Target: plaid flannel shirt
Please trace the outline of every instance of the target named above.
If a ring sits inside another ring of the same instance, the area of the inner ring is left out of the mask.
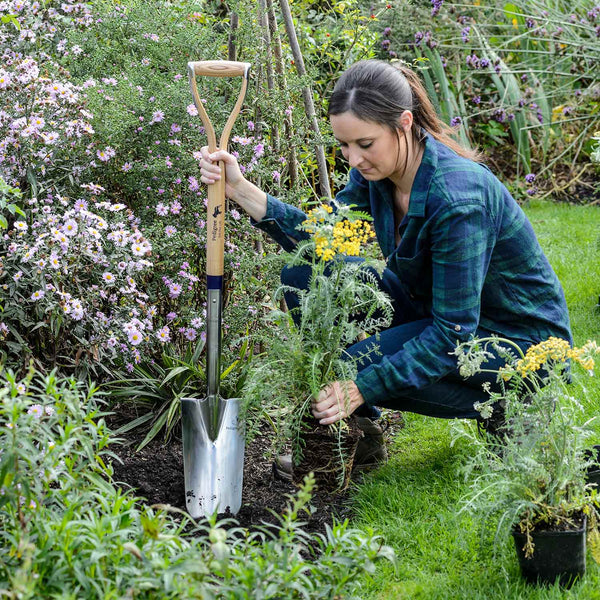
[[[399,227],[400,245],[395,244],[393,205],[393,184],[388,179],[372,182],[366,180],[353,168],[347,186],[337,194],[336,199],[371,214],[378,241],[389,268],[398,276],[408,295],[433,322],[419,336],[407,342],[399,352],[363,369],[355,382],[368,404],[377,404],[379,399],[410,397],[411,391],[431,384],[456,369],[456,357],[450,355],[457,343],[476,336],[495,334],[511,339],[534,343],[555,336],[572,341],[568,312],[562,288],[538,242],[530,222],[506,188],[485,166],[463,158],[427,134],[423,158],[412,186],[408,211]],[[265,219],[256,224],[287,250],[295,246],[290,237],[299,240],[307,235],[295,229],[307,216],[300,210],[269,196]]]

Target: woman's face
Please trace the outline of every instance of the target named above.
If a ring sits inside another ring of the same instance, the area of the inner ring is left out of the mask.
[[[386,127],[375,122],[362,120],[349,111],[338,115],[331,115],[330,120],[334,136],[339,142],[343,156],[348,162],[350,167],[358,169],[365,179],[372,181],[376,181],[399,174],[405,163],[407,149],[405,140],[401,127],[397,134]]]

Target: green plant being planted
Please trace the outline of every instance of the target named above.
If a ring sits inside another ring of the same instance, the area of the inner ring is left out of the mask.
[[[536,535],[547,530],[569,532],[580,529],[585,536],[586,516],[595,527],[595,513],[592,509],[595,496],[586,480],[586,472],[595,460],[587,449],[594,432],[582,406],[570,386],[583,372],[593,375],[594,357],[600,350],[595,342],[590,342],[579,348],[571,347],[567,341],[552,337],[529,348],[525,354],[517,345],[505,339],[492,337],[473,340],[458,346],[455,350],[463,377],[486,372],[486,361],[495,354],[507,359],[506,365],[497,370],[497,389],[493,392],[487,384],[490,400],[476,406],[485,422],[497,424],[494,433],[480,436],[471,428],[459,427],[459,435],[468,438],[474,449],[466,469],[472,477],[471,488],[462,510],[482,514],[485,519],[499,516],[496,535],[512,526],[518,551],[523,550],[522,567],[524,575],[529,579],[544,578],[544,573],[531,573],[538,546],[546,542],[536,540]],[[550,582],[558,575],[562,582],[570,582],[585,569],[584,565],[572,569],[561,563],[558,569],[547,576]]]
[[[287,312],[275,308],[266,318],[269,330],[268,353],[255,358],[244,391],[246,406],[251,422],[265,415],[274,423],[277,433],[275,446],[279,449],[285,440],[291,439],[296,463],[307,458],[305,432],[316,424],[310,411],[312,401],[324,386],[335,381],[351,381],[356,377],[358,359],[353,359],[344,351],[361,333],[370,334],[385,325],[391,317],[392,309],[389,297],[377,287],[377,260],[356,258],[365,242],[373,235],[368,224],[369,216],[334,201],[333,206],[323,204],[310,211],[299,229],[309,234],[310,238],[301,242],[290,252],[282,255],[287,267],[303,266],[311,270],[308,289],[299,289],[284,285],[280,287],[275,296],[276,303],[285,292],[297,295],[299,307]],[[343,466],[335,485],[347,481],[350,451],[344,449],[344,435],[353,424],[350,420],[327,428],[317,425],[317,430],[332,435],[335,441],[332,453],[318,448],[318,454],[330,462],[320,470],[322,477],[331,477],[332,463]],[[295,469],[300,477],[304,469]],[[318,474],[320,467],[311,464]],[[376,352],[376,342],[370,351]]]

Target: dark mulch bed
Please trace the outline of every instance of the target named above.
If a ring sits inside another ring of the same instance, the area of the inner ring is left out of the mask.
[[[160,435],[139,452],[135,450],[146,435],[142,429],[133,430],[119,436],[123,443],[111,445],[111,450],[121,459],[112,461],[115,481],[125,487],[130,487],[149,504],[167,504],[185,511],[182,444],[180,429],[176,428],[174,434],[166,444]],[[288,495],[294,494],[297,489],[293,484],[274,478],[272,468],[272,462],[265,457],[265,449],[270,445],[264,436],[258,436],[246,447],[242,506],[235,518],[241,526],[251,529],[264,523],[278,523],[271,511],[280,514],[284,511]],[[313,511],[310,515],[303,515],[302,520],[307,522],[305,530],[324,532],[326,524],[332,524],[334,518],[343,519],[350,516],[346,491],[335,495],[321,494],[316,490],[311,503]],[[107,418],[108,426],[114,430],[138,417],[126,406],[118,405],[112,408],[114,414]]]

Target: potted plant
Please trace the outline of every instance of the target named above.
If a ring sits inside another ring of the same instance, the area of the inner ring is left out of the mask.
[[[282,253],[281,258],[286,266],[310,268],[310,276],[307,290],[281,286],[276,293],[273,304],[277,307],[285,291],[290,291],[298,295],[300,310],[288,311],[275,308],[267,315],[267,337],[262,344],[266,351],[255,358],[244,389],[247,429],[251,436],[252,424],[267,418],[275,427],[273,450],[279,453],[286,441],[291,441],[295,482],[301,482],[305,474],[312,471],[321,490],[331,491],[342,488],[348,483],[354,451],[362,433],[351,418],[331,426],[320,426],[311,414],[311,403],[323,387],[335,381],[354,380],[358,364],[344,352],[362,334],[370,334],[388,323],[392,315],[391,299],[377,286],[377,271],[383,264],[372,257],[347,260],[353,256],[358,256],[373,233],[368,221],[370,216],[334,202],[333,206],[322,204],[312,209],[299,228],[309,238],[300,241],[292,252]],[[371,352],[377,352],[375,339]]]
[[[558,579],[561,585],[569,586],[585,573],[586,529],[595,523],[591,486],[585,477],[594,460],[586,448],[593,433],[590,420],[586,420],[583,407],[573,394],[572,382],[584,373],[593,374],[594,356],[599,350],[595,342],[589,342],[581,348],[572,348],[565,340],[551,338],[529,348],[526,353],[509,340],[491,337],[473,340],[458,346],[455,352],[462,375],[467,376],[486,371],[486,362],[494,353],[506,359],[506,365],[497,371],[497,386],[493,392],[488,385],[489,400],[476,406],[484,422],[495,419],[502,424],[494,434],[478,435],[473,428],[463,427],[460,434],[468,437],[473,447],[466,467],[472,478],[471,490],[462,510],[476,512],[488,518],[499,517],[496,534],[511,528],[523,576],[530,582],[553,582]]]

